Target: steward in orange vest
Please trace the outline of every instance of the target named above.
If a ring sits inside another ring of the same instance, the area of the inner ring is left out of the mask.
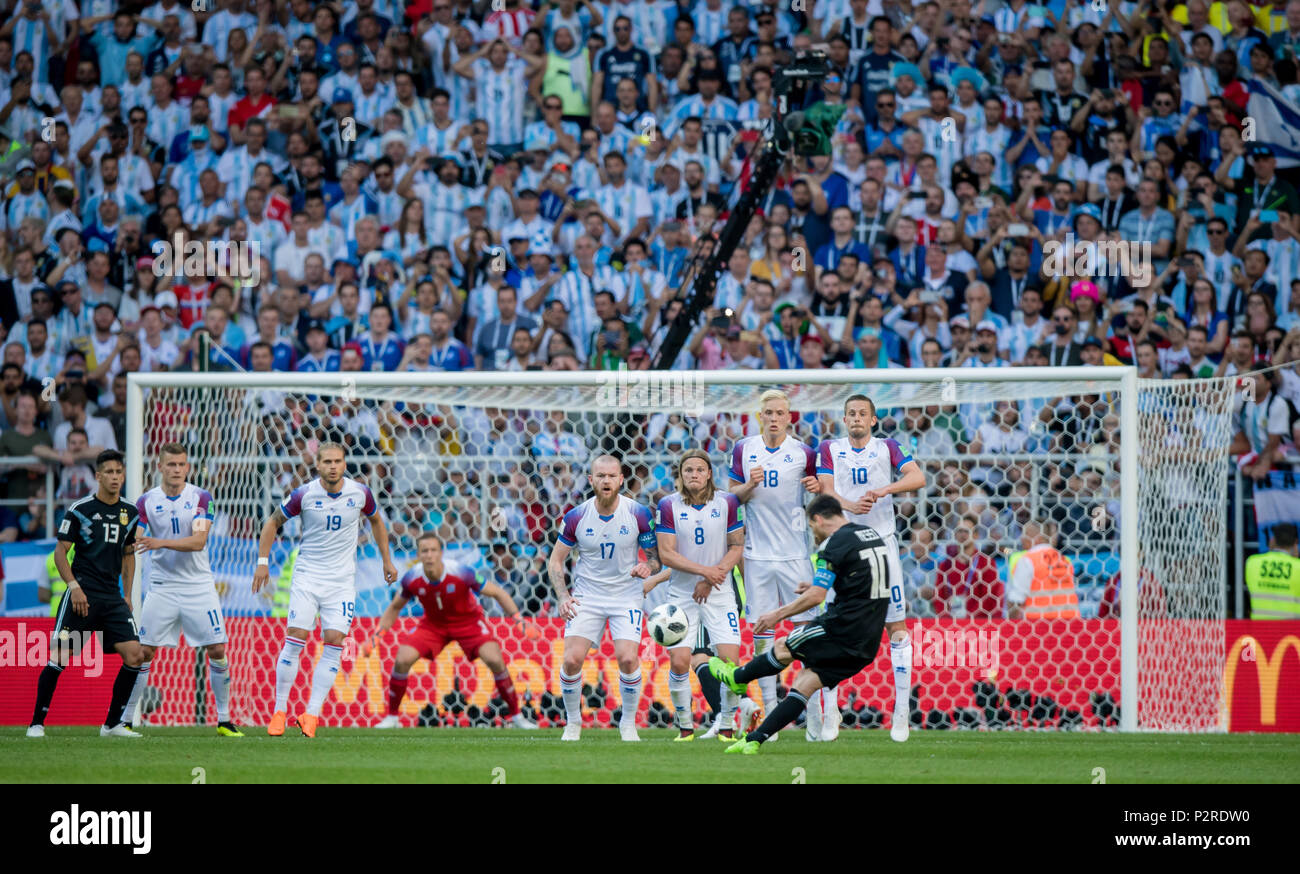
[[[1055,537],[1055,526],[1049,522],[1029,521],[1022,529],[1021,545],[1024,550],[1011,573],[1007,589],[1008,618],[1013,619],[1036,619],[1079,618],[1079,610],[1072,563],[1051,545]]]

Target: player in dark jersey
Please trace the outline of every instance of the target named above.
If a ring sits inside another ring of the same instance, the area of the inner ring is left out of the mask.
[[[54,559],[60,576],[67,583],[54,626],[50,661],[39,676],[34,714],[26,736],[44,738],[44,724],[60,675],[72,655],[78,654],[90,633],[101,632],[104,648],[112,647],[122,658],[122,666],[114,682],[108,713],[100,736],[141,737],[124,723],[124,711],[144,658],[130,604],[131,588],[134,582],[136,529],[139,515],[134,505],[121,499],[125,471],[122,453],[107,449],[97,456],[95,466],[98,488],[96,493],[72,504],[60,524]],[[75,554],[70,566],[67,556],[75,544]]]
[[[781,639],[764,655],[739,668],[714,656],[710,661],[710,671],[739,694],[743,694],[748,683],[761,677],[777,675],[796,658],[804,664],[786,697],[767,716],[761,725],[725,750],[729,753],[757,754],[762,742],[798,717],[815,691],[847,680],[870,665],[878,652],[889,601],[888,547],[873,528],[847,521],[836,496],[819,495],[806,508],[809,525],[821,549],[813,583],[788,605],[760,616],[754,625],[755,633],[775,627],[780,621],[821,604],[832,586],[837,596],[825,613]]]
[[[495,583],[481,582],[470,567],[443,558],[443,543],[437,535],[425,532],[416,540],[420,563],[406,572],[392,601],[381,617],[375,634],[363,644],[362,653],[366,656],[397,619],[411,599],[419,600],[424,612],[415,629],[402,637],[390,678],[386,697],[387,715],[375,728],[399,728],[399,708],[407,688],[409,670],[421,658],[433,660],[449,642],[457,642],[468,660],[481,659],[492,672],[499,696],[506,702],[508,723],[518,728],[535,730],[538,726],[522,714],[500,644],[491,636],[479,599],[480,595],[496,599],[508,617],[522,624],[524,620],[509,593]]]

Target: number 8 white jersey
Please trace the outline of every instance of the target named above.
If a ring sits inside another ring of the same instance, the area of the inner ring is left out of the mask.
[[[294,569],[294,579],[310,578],[316,581],[336,581],[350,586],[355,582],[358,527],[361,515],[372,516],[377,510],[377,504],[368,486],[344,476],[338,493],[328,493],[318,477],[294,490],[280,508],[287,518],[302,516],[301,545]]]
[[[135,505],[142,525],[147,525],[149,537],[165,540],[181,540],[193,534],[193,522],[200,518],[212,520],[211,494],[193,484],[185,483],[177,497],[167,496],[161,487],[152,488],[140,496]],[[195,551],[181,551],[170,549],[160,549],[149,552],[150,583],[214,584],[206,549]]]
[[[833,474],[836,494],[854,502],[871,489],[878,489],[891,484],[900,468],[913,460],[894,439],[871,438],[862,449],[853,448],[848,437],[822,441],[819,447],[818,474]],[[883,538],[896,536],[895,518],[892,495],[887,495],[876,502],[867,514],[844,513],[848,521],[872,527]]]
[[[638,562],[638,547],[653,549],[657,546],[650,510],[621,494],[617,506],[610,516],[602,516],[597,509],[594,496],[565,514],[558,542],[576,548],[577,559],[572,572],[572,590],[575,595],[591,594],[618,600],[634,601],[639,605],[642,599],[642,581],[630,576],[631,572]]]
[[[727,551],[727,534],[743,527],[739,517],[739,500],[734,494],[717,490],[709,502],[699,506],[688,504],[680,492],[673,492],[659,502],[657,532],[676,534],[676,549],[685,559],[707,566],[716,566],[721,562]],[[675,594],[684,589],[689,592],[699,580],[700,576],[672,568],[669,584]]]
[[[751,468],[762,466],[766,474],[746,502],[745,519],[746,537],[744,558],[777,561],[806,559],[809,555],[803,506],[805,490],[800,480],[807,476],[816,476],[816,455],[812,448],[788,435],[775,450],[767,447],[760,434],[739,440],[733,448],[729,476],[733,482],[747,483]]]

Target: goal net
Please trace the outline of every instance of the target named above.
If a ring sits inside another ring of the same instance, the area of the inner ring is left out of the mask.
[[[563,631],[543,567],[566,509],[587,498],[586,466],[596,453],[616,452],[625,463],[626,493],[653,509],[672,488],[672,464],[685,448],[706,449],[724,489],[733,442],[758,430],[758,396],[776,386],[791,395],[795,436],[812,446],[843,433],[843,402],[857,392],[873,398],[880,418],[874,436],[895,438],[927,471],[927,488],[895,499],[914,654],[913,721],[920,728],[1219,730],[1223,650],[1226,478],[1232,380],[1139,382],[1132,367],[911,370],[411,374],[132,374],[129,391],[128,495],[157,482],[157,450],[172,440],[189,448],[193,481],[213,494],[216,516],[209,548],[228,633],[235,721],[263,725],[273,710],[274,663],[284,634],[288,579],[256,596],[251,591],[260,524],[295,486],[312,478],[314,451],[326,439],[348,447],[348,474],[370,485],[387,522],[399,571],[415,563],[415,537],[428,530],[441,535],[449,555],[503,586],[530,622],[521,627],[503,620],[496,602],[484,603],[527,713],[545,725],[563,724],[558,675]],[[370,726],[384,715],[384,688],[402,632],[418,621],[414,601],[382,646],[364,657],[354,643],[371,632],[392,595],[367,532],[359,530],[356,617],[335,687],[322,715],[326,725]],[[451,646],[413,671],[401,719],[405,725],[494,725],[503,721],[489,670]],[[1044,522],[1074,569],[1078,614],[1052,619],[1008,619],[1006,595],[1011,569],[1021,557],[1021,529],[1030,519]],[[186,647],[159,652],[151,676],[147,722],[183,725],[216,720],[201,661]],[[845,727],[887,726],[894,691],[886,645],[872,667],[840,687]],[[608,726],[618,705],[617,663],[606,639],[586,662],[584,714],[588,725]],[[643,646],[642,726],[671,726],[667,654],[647,639]],[[297,520],[290,520],[270,556],[273,584],[292,557]],[[306,648],[290,712],[303,709],[310,666],[321,652],[318,632]],[[696,688],[697,725],[707,708]]]

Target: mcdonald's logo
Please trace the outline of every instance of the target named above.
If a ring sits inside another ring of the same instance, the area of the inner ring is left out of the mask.
[[[1270,656],[1263,646],[1253,635],[1245,634],[1237,638],[1228,652],[1224,668],[1224,691],[1228,720],[1227,730],[1232,731],[1231,721],[1233,712],[1235,681],[1238,662],[1242,659],[1243,651],[1247,653],[1246,661],[1252,656],[1255,663],[1259,690],[1259,723],[1264,726],[1274,726],[1277,722],[1277,695],[1282,666],[1288,649],[1294,649],[1300,660],[1300,639],[1293,635],[1287,635],[1279,639]]]

